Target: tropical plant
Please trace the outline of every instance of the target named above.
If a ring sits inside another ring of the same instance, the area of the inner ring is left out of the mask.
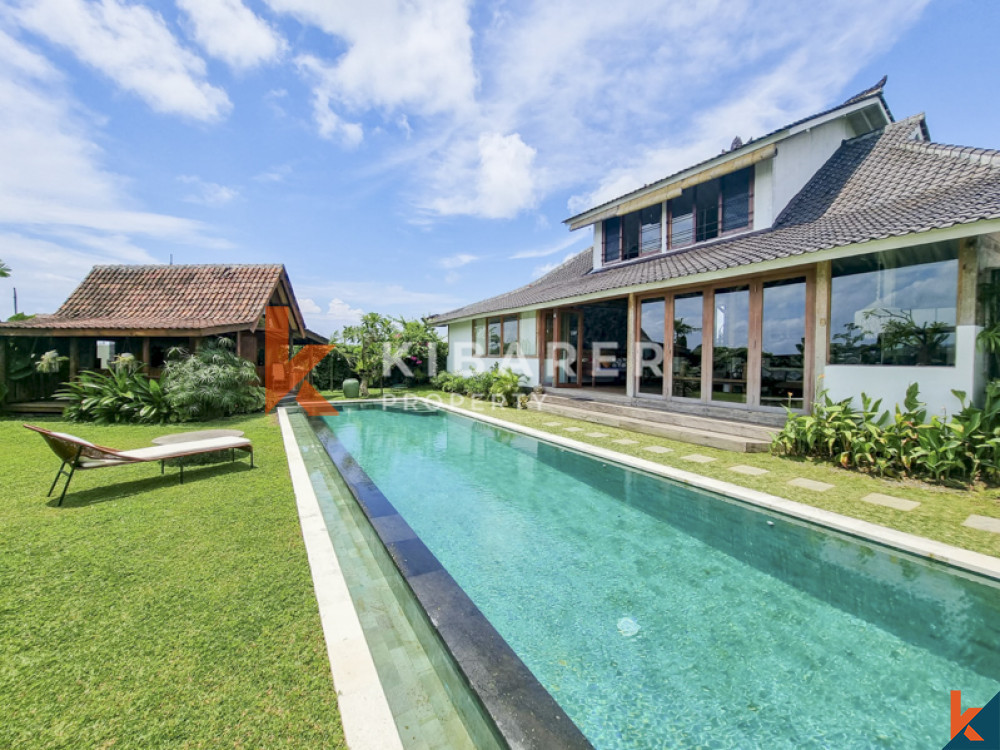
[[[914,476],[944,482],[1000,481],[1000,381],[995,380],[987,385],[984,407],[980,408],[969,402],[964,391],[953,391],[962,408],[948,420],[934,415],[927,423],[925,406],[920,402],[917,384],[909,385],[902,408],[897,404],[891,417],[888,412],[880,412],[881,402],[862,394],[860,410],[854,409],[849,400],[833,402],[825,391],[820,394],[810,414],[795,414],[789,411],[789,418],[772,443],[774,453],[795,456],[810,456],[834,461],[844,467],[892,477]]]
[[[4,278],[9,277],[11,273],[11,269],[7,266],[0,259],[0,278]]]
[[[366,313],[358,325],[345,327],[341,333],[344,344],[335,350],[347,360],[352,370],[360,380],[360,395],[364,398],[368,398],[370,385],[377,379],[383,383],[384,376],[385,350],[391,344],[397,332],[393,320],[377,313]]]
[[[402,316],[397,320],[401,328],[393,337],[405,351],[404,360],[413,374],[413,380],[419,384],[427,382],[430,372],[438,372],[446,367],[448,346],[441,337],[436,328],[428,323],[426,319],[408,320]]]
[[[977,337],[977,342],[980,348],[988,355],[986,365],[987,377],[992,379],[1000,376],[1000,270],[994,270],[992,274],[992,279],[979,286],[979,296],[984,314],[984,327]]]
[[[446,372],[442,372],[432,378],[430,382],[436,388],[444,392],[462,394],[466,391],[467,378],[460,375]]]
[[[522,382],[526,379],[525,375],[515,372],[509,367],[502,371],[493,371],[493,376],[489,391],[490,396],[496,401],[506,406],[518,406],[518,397],[522,391]]]
[[[175,417],[180,421],[198,421],[254,412],[264,408],[265,396],[254,363],[238,356],[232,341],[224,337],[204,343],[196,352],[190,354],[181,348],[171,350],[164,368],[161,383]]]
[[[73,421],[90,421],[102,423],[162,423],[172,419],[172,410],[161,385],[141,371],[134,359],[123,362],[116,360],[108,374],[91,371],[82,372],[55,394],[56,398],[66,402],[63,416]]]
[[[68,357],[59,355],[57,350],[49,350],[43,354],[35,364],[36,371],[43,374],[53,374],[59,372],[63,364],[69,361]]]

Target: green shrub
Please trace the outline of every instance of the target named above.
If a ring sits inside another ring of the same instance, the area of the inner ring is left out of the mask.
[[[526,379],[525,375],[516,373],[509,367],[502,371],[494,370],[489,392],[490,396],[506,406],[514,406],[518,404],[518,396],[522,391],[522,381]]]
[[[234,344],[229,339],[220,338],[206,343],[195,353],[189,354],[183,350],[173,350],[163,371],[162,384],[173,413],[179,421],[201,421],[239,414],[251,413],[262,409],[265,403],[265,394],[253,363],[238,356],[234,350]]]
[[[820,394],[810,415],[794,414],[789,410],[786,424],[773,440],[772,449],[774,453],[792,456],[808,456],[834,461],[842,466],[888,477],[917,477],[941,482],[954,481],[968,483],[978,479],[1000,483],[1000,381],[993,381],[987,386],[985,404],[982,410],[969,403],[964,392],[952,391],[963,407],[947,421],[935,416],[927,423],[925,406],[919,400],[918,385],[909,385],[902,409],[897,403],[891,418],[888,412],[880,412],[882,402],[861,394],[861,410],[853,409],[850,399],[834,403],[825,391]]]
[[[82,372],[55,394],[56,398],[66,402],[63,416],[73,421],[107,423],[162,423],[172,419],[172,410],[161,385],[140,371],[140,364],[134,359],[119,359],[112,364],[110,374],[90,371]]]

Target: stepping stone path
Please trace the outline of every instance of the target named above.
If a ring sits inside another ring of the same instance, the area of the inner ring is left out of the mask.
[[[904,499],[877,493],[871,493],[861,498],[862,501],[906,512],[910,511],[919,506],[919,502]]]
[[[601,438],[609,436],[607,433],[597,432],[590,432],[585,434],[587,437],[596,438]]]
[[[647,446],[642,449],[645,451],[658,454],[663,454],[673,452],[673,449],[668,448],[661,446],[655,446]]]
[[[542,426],[550,427],[554,427],[559,426],[562,424],[559,422],[547,422],[542,424],[544,425]]]
[[[703,464],[715,461],[716,459],[713,457],[706,456],[701,454],[689,454],[680,458],[683,460]]]
[[[804,478],[793,478],[795,479],[789,480],[787,484],[800,488],[818,492],[824,492],[834,488],[834,485]]]
[[[768,470],[756,467],[744,465],[736,465],[728,468],[729,470],[738,473],[750,476],[760,476],[769,473]]]
[[[572,427],[566,427],[565,430],[567,432],[582,432],[584,428],[570,426]]]
[[[622,445],[636,445],[639,441],[634,440],[625,438],[617,439],[610,441],[615,444]]]
[[[962,525],[967,527],[989,532],[1000,534],[1000,518],[996,518],[972,514],[964,521]]]

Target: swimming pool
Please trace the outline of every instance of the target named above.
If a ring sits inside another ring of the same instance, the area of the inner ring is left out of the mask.
[[[326,422],[337,442],[394,508],[595,747],[941,747],[948,739],[948,691],[961,688],[966,705],[983,705],[1000,687],[1000,587],[997,582],[893,551],[689,487],[452,414],[348,406]]]

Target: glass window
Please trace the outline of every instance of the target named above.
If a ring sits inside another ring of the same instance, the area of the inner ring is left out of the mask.
[[[671,217],[671,247],[678,247],[689,244],[694,240],[694,218],[693,214],[694,202],[694,191],[689,189],[683,191],[682,195],[670,201]]]
[[[721,178],[722,200],[722,231],[725,232],[748,227],[750,220],[750,179],[751,167]]]
[[[520,318],[518,338],[518,353],[524,356],[537,356],[537,315],[533,312],[521,314]]]
[[[747,398],[747,371],[749,332],[749,287],[717,289],[714,296],[715,319],[712,358],[712,400],[745,403]]]
[[[720,185],[718,180],[713,180],[697,186],[695,190],[696,222],[696,241],[700,242],[717,237],[719,233],[719,205]]]
[[[623,232],[623,242],[622,259],[626,260],[638,257],[639,253],[640,219],[640,212],[636,211],[626,215],[622,218]]]
[[[659,252],[661,248],[661,229],[662,203],[641,209],[640,214],[640,251],[642,255]]]
[[[487,329],[485,320],[475,320],[473,323],[473,356],[486,356],[486,339]]]
[[[502,348],[502,326],[501,319],[489,319],[487,329],[487,356],[501,356]]]
[[[957,243],[936,243],[834,261],[832,271],[830,334],[830,364],[929,366],[953,366],[955,362],[955,332],[958,276]]]
[[[805,278],[798,278],[763,283],[763,306],[760,403],[765,406],[787,406],[793,409],[803,408],[806,290]]]
[[[642,300],[641,307],[640,335],[639,346],[641,363],[639,385],[640,393],[663,395],[663,366],[665,327],[665,302],[663,298]]]
[[[605,262],[613,262],[619,260],[621,255],[621,220],[618,216],[604,221],[603,226],[603,257]]]
[[[503,351],[504,355],[517,355],[518,333],[518,319],[515,315],[514,317],[505,317],[503,320]]]
[[[701,292],[680,295],[674,296],[672,374],[672,395],[678,397],[701,398],[703,297]]]

